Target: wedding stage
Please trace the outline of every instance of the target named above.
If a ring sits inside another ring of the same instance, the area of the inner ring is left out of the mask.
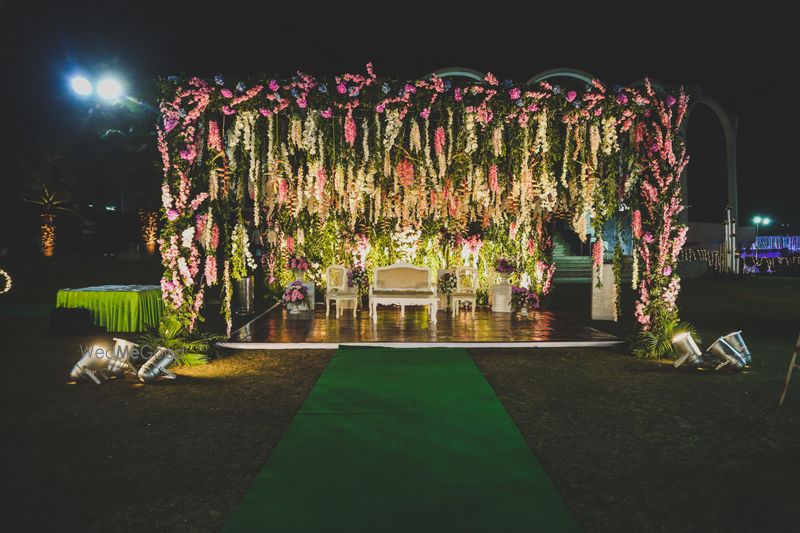
[[[354,319],[348,312],[337,319],[332,312],[326,319],[324,304],[318,304],[313,312],[291,315],[281,306],[273,307],[233,333],[229,341],[218,344],[220,348],[245,350],[254,349],[336,349],[341,346],[354,345],[405,348],[432,347],[492,348],[569,347],[596,347],[616,345],[622,342],[614,336],[561,318],[555,313],[547,311],[531,311],[528,317],[520,317],[513,313],[494,313],[488,307],[478,306],[475,315],[463,311],[453,317],[449,311],[439,310],[437,323],[430,323],[427,308],[407,308],[403,314],[398,308],[382,308],[374,322],[366,310],[359,311]]]

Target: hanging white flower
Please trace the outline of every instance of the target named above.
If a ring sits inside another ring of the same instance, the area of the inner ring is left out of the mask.
[[[182,246],[185,248],[190,248],[195,234],[195,226],[189,226],[183,231],[181,235],[182,241]]]

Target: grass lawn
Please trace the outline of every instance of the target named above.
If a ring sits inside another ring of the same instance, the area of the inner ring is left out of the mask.
[[[776,406],[794,340],[800,330],[800,279],[742,279],[713,279],[685,282],[681,300],[683,315],[700,329],[705,344],[732,329],[742,329],[754,356],[753,367],[739,374],[677,371],[666,363],[634,360],[621,349],[473,350],[473,357],[585,531],[796,531],[800,516],[800,375],[781,410]],[[0,377],[3,482],[1,498],[7,530],[79,530],[218,531],[239,501],[330,359],[332,352],[239,353],[197,368],[179,370],[181,380],[144,386],[132,380],[100,386],[67,384],[67,373],[78,358],[78,347],[94,338],[55,338],[47,336],[47,309],[59,287],[107,283],[156,282],[160,270],[157,264],[102,261],[89,265],[68,261],[27,266],[2,264],[16,278],[13,292],[0,297],[0,322],[5,370]],[[587,285],[560,287],[555,309],[573,318],[586,320]],[[613,329],[624,332],[631,320]]]

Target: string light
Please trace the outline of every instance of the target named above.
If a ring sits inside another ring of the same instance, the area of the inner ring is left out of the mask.
[[[46,213],[42,215],[41,234],[41,240],[43,255],[46,257],[51,257],[54,255],[56,236],[55,219],[55,215],[51,213]]]

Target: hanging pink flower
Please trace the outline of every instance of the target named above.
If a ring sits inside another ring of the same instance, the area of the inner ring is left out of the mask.
[[[299,108],[304,109],[307,107],[307,101],[305,98],[301,97],[296,100],[296,102]]]
[[[633,236],[637,239],[641,238],[642,232],[641,212],[638,210],[634,210],[632,214],[632,221],[631,223]]]
[[[668,107],[672,107],[676,102],[677,101],[675,97],[671,95],[668,95],[666,98],[666,103]]]
[[[498,174],[498,168],[496,164],[492,164],[489,169],[488,178],[489,182],[490,192],[497,193],[499,189]]]
[[[577,95],[577,92],[573,90],[572,90],[567,93],[566,98],[567,102],[572,102],[576,99]]]
[[[347,87],[345,83],[344,82],[340,82],[337,86],[337,89],[338,93],[343,94],[345,94],[347,91]]]
[[[454,97],[456,101],[461,101],[463,98],[461,88],[457,87],[454,92]]]
[[[175,209],[171,209],[167,211],[167,217],[169,221],[173,221],[177,219],[179,217],[179,213]]]
[[[204,276],[207,284],[212,285],[216,284],[217,280],[217,266],[216,257],[212,255],[206,257],[204,268]]]
[[[223,147],[218,125],[216,121],[210,121],[208,125],[208,147],[218,152],[223,151]]]
[[[376,105],[376,112],[381,113],[382,113],[385,111],[385,107],[386,107],[385,103],[380,103]]]
[[[222,88],[220,92],[221,92],[222,96],[226,98],[232,98],[233,96],[233,94],[231,90],[226,88]]]
[[[420,114],[421,117],[426,119],[429,118],[430,114],[430,109],[431,108],[427,107],[421,111]]]
[[[349,109],[345,121],[345,139],[347,143],[353,146],[355,142],[357,133],[357,128],[353,115],[352,109]]]
[[[593,246],[593,250],[592,254],[593,260],[593,264],[596,268],[603,264],[603,255],[604,251],[602,239],[598,238],[595,242]]]
[[[413,163],[409,160],[404,158],[396,164],[395,171],[397,176],[403,186],[411,186],[414,181],[415,171]]]
[[[317,172],[316,188],[316,192],[317,198],[321,198],[324,193],[324,190],[326,185],[327,177],[326,172],[324,168],[320,168]]]
[[[624,105],[628,103],[628,98],[626,94],[624,93],[619,93],[616,99],[619,104]]]
[[[446,140],[446,136],[444,128],[440,126],[435,130],[434,139],[434,146],[435,152],[437,156],[442,155],[444,151]]]
[[[332,109],[329,107],[324,110],[321,110],[320,113],[321,117],[327,119],[331,118],[332,114]]]
[[[287,235],[286,240],[286,247],[289,254],[293,254],[295,249],[295,242],[293,237]]]
[[[215,224],[212,226],[211,241],[210,245],[212,250],[216,250],[219,244],[220,231],[218,226],[219,225]]]
[[[512,100],[518,100],[521,96],[521,90],[518,88],[514,87],[509,90],[509,95]]]
[[[268,86],[270,90],[274,92],[278,91],[280,87],[278,83],[275,79],[273,79],[269,81]]]
[[[268,117],[272,115],[272,111],[266,108],[259,108],[259,113],[263,116]]]

